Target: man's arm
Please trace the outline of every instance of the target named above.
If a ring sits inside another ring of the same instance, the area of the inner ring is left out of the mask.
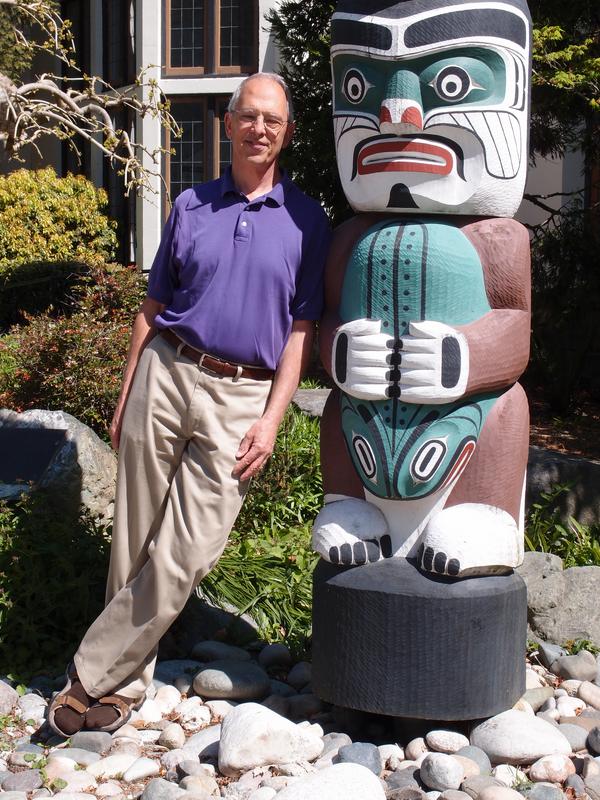
[[[291,399],[308,364],[310,358],[315,325],[313,321],[305,320],[293,321],[291,332],[276,371],[270,395],[263,415],[248,431],[244,437],[236,454],[238,461],[232,474],[244,481],[256,475],[272,453],[278,429]]]
[[[155,317],[164,310],[165,305],[146,296],[134,321],[128,354],[118,401],[109,430],[111,442],[114,449],[118,451],[123,415],[133,379],[141,353],[148,343],[154,338],[156,331],[154,324]]]

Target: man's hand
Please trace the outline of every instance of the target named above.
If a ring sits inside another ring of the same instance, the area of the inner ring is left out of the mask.
[[[114,450],[118,451],[119,447],[122,424],[124,408],[119,404],[115,410],[109,429],[109,433],[111,444]]]
[[[244,437],[236,454],[237,463],[233,469],[232,475],[243,481],[247,481],[258,473],[272,453],[277,433],[278,425],[263,417],[253,424]]]

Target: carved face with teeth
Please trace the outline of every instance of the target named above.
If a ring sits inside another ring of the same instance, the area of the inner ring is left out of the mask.
[[[397,211],[512,216],[520,204],[526,176],[529,104],[530,18],[525,0],[499,0],[487,2],[416,0],[392,3],[387,0],[340,0],[332,21],[332,52],[334,127],[338,165],[345,194],[355,211]]]

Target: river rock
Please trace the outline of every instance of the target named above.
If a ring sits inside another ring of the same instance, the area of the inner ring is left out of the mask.
[[[399,745],[395,744],[378,745],[378,749],[383,767],[385,769],[395,770],[400,763],[404,761],[404,751]]]
[[[570,744],[573,752],[577,752],[585,749],[586,747],[588,731],[583,726],[576,724],[564,724],[560,723],[558,730],[566,737]]]
[[[326,800],[370,800],[385,800],[385,792],[379,779],[369,770],[358,764],[338,764],[303,778],[296,779],[294,783],[281,791],[277,795],[277,800]]]
[[[520,783],[526,783],[528,779],[525,773],[512,765],[502,764],[495,767],[492,771],[492,776],[498,781],[504,785],[511,788]]]
[[[177,723],[173,722],[161,732],[158,740],[158,744],[171,750],[181,748],[184,746],[186,739],[185,733],[182,727]]]
[[[265,669],[272,667],[289,667],[292,663],[292,657],[289,648],[282,643],[273,643],[265,646],[260,652],[258,656],[258,663]]]
[[[491,763],[486,753],[482,749],[471,745],[464,746],[454,755],[459,755],[468,758],[478,764],[480,770],[480,774],[485,775],[490,774],[492,768]]]
[[[186,699],[182,701],[175,707],[174,711],[183,729],[189,732],[197,731],[211,722],[211,710],[205,705],[200,697],[195,696]]]
[[[441,792],[447,789],[458,789],[462,784],[464,777],[462,765],[450,755],[442,753],[428,753],[423,760],[420,766],[420,777],[424,784],[431,789],[440,791]]]
[[[282,764],[301,760],[312,761],[320,755],[323,749],[323,741],[309,730],[300,728],[284,718],[256,703],[245,703],[232,710],[223,721],[219,750],[219,769],[224,775],[235,777],[245,771],[267,764]]]
[[[566,679],[572,679],[584,681],[592,681],[596,678],[597,670],[596,658],[588,651],[582,650],[575,655],[568,655],[559,657],[551,666],[551,671],[555,674]],[[600,575],[600,567],[597,575]]]
[[[70,747],[51,751],[48,758],[49,762],[56,757],[62,759],[68,759],[81,766],[86,767],[98,761],[101,757],[99,753],[81,748]]]
[[[522,795],[514,789],[505,787],[490,786],[483,790],[479,796],[478,800],[522,800]]]
[[[213,796],[219,796],[219,786],[214,778],[205,774],[199,773],[184,778],[179,785],[184,790],[189,793],[204,795],[208,797]]]
[[[469,741],[467,737],[457,732],[448,730],[433,730],[426,734],[425,740],[427,747],[432,751],[450,754],[458,752],[460,749],[469,745]]]
[[[454,753],[453,756],[460,764],[463,770],[463,779],[475,776],[480,774],[480,767],[476,762],[469,758]]]
[[[153,699],[163,716],[169,715],[176,707],[180,703],[182,699],[180,691],[174,685],[166,685],[159,687]]]
[[[530,766],[529,775],[530,780],[537,782],[549,782],[562,784],[569,775],[575,774],[575,767],[571,759],[564,755],[548,755],[539,759]]]
[[[564,697],[559,697],[557,701],[557,705],[556,709],[561,717],[575,716],[581,712],[585,706],[584,701],[576,697],[566,696]]]
[[[155,760],[145,757],[141,757],[132,763],[123,774],[123,781],[127,783],[131,783],[136,781],[140,781],[150,777],[154,777],[160,773],[160,764]]]
[[[600,727],[595,727],[588,733],[587,742],[587,747],[596,754],[600,754]]]
[[[578,774],[568,776],[565,782],[565,789],[572,789],[574,792],[576,797],[579,797],[585,794],[585,784],[582,778]]]
[[[237,661],[215,661],[206,666],[202,667],[196,675],[193,682],[195,692],[205,698],[244,700],[255,700],[264,698],[270,692],[270,682],[269,677],[263,669],[254,663]]]
[[[181,789],[177,785],[165,780],[162,778],[154,778],[147,784],[141,797],[145,800],[175,800],[185,794],[185,790]]]
[[[239,647],[222,642],[209,640],[199,642],[192,648],[191,657],[201,662],[228,661],[249,661],[251,657],[249,652]]]
[[[538,717],[531,717],[518,711],[510,710],[493,717],[476,726],[471,733],[471,744],[483,749],[493,763],[528,764],[549,753],[570,754],[572,750],[567,739],[552,725]]]
[[[534,783],[533,785],[522,790],[522,794],[529,800],[564,800],[564,795],[561,788],[551,783],[542,782],[538,783]]]
[[[419,775],[419,767],[414,764],[414,762],[411,762],[411,766],[400,768],[388,775],[385,780],[390,789],[413,788],[420,788]]]
[[[589,681],[583,681],[579,687],[578,692],[578,696],[588,705],[596,709],[600,710],[600,686],[597,685]]]
[[[422,737],[416,737],[408,742],[405,748],[405,755],[408,760],[415,760],[424,753],[429,752],[425,739]]]
[[[562,691],[566,691],[567,695],[575,697],[578,693],[579,688],[584,681],[572,679],[567,679],[562,682],[559,688],[555,690],[555,697]]]
[[[3,680],[0,680],[0,716],[8,716],[16,706],[19,700],[19,696],[15,689]]]
[[[534,711],[538,711],[547,700],[553,697],[554,689],[548,685],[544,687],[540,687],[527,690],[521,698],[525,700],[530,704]]]
[[[3,792],[15,791],[22,792],[30,792],[35,790],[43,785],[43,779],[39,769],[32,769],[25,771],[12,774],[2,780],[2,788]]]
[[[125,772],[139,757],[137,754],[121,754],[110,755],[103,758],[88,767],[87,771],[96,778],[107,778],[105,779],[115,778]]]
[[[215,724],[200,731],[189,737],[182,750],[184,755],[184,759],[196,757],[202,760],[212,759],[217,757],[221,732],[221,724]]]
[[[205,705],[210,711],[213,718],[223,719],[232,709],[238,705],[238,703],[234,701],[220,700],[207,700]]]
[[[288,684],[297,690],[300,690],[306,686],[311,680],[311,664],[305,661],[301,661],[294,665],[287,675],[287,680]]]
[[[477,776],[474,776],[463,781],[460,788],[464,792],[468,794],[474,800],[478,797],[483,790],[491,786],[499,787],[504,785],[500,781],[489,775],[481,775]]]
[[[353,763],[362,765],[379,777],[382,769],[381,757],[378,749],[375,745],[368,743],[357,742],[352,744],[340,747],[337,756],[338,763]]]
[[[103,732],[81,731],[74,734],[70,740],[72,748],[79,748],[92,751],[102,755],[109,750],[113,742],[113,739],[110,733]]]

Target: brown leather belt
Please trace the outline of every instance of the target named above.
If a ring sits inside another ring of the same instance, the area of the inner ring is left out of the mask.
[[[220,376],[236,378],[242,377],[257,380],[272,380],[275,371],[265,368],[240,365],[228,362],[216,357],[212,356],[186,344],[170,329],[162,329],[159,334],[178,350],[178,354],[183,356],[196,363],[201,367]]]

